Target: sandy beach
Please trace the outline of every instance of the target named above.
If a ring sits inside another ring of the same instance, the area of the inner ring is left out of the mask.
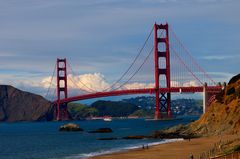
[[[206,137],[188,140],[179,141],[170,143],[162,144],[154,146],[149,147],[149,149],[138,149],[130,150],[125,152],[121,152],[110,154],[99,156],[93,157],[90,159],[129,159],[127,158],[134,159],[188,159],[192,153],[194,157],[197,157],[205,151],[207,151],[212,148],[213,148],[214,144],[219,142],[220,140],[222,141],[231,140],[236,136],[228,136],[224,135],[226,136],[220,136]]]

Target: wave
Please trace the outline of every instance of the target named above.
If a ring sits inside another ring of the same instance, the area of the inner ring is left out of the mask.
[[[87,159],[91,157],[103,155],[110,154],[118,152],[122,152],[135,149],[142,148],[142,145],[144,144],[140,144],[136,145],[131,145],[126,147],[122,147],[108,150],[103,150],[95,152],[79,154],[78,155],[70,156],[62,158],[63,159]],[[179,139],[167,139],[156,142],[143,143],[145,144],[143,145],[153,146],[161,144],[163,144],[173,142],[180,141],[184,140],[181,138],[177,138]]]

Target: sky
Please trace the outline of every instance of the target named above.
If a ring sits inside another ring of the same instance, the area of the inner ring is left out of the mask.
[[[100,0],[20,0],[0,0],[0,84],[9,84],[24,90],[43,95],[45,96],[57,58],[66,58],[77,75],[72,75],[75,80],[83,80],[91,86],[96,87],[105,88],[115,81],[126,70],[133,60],[153,26],[154,22],[161,23],[168,23],[198,63],[211,77],[217,81],[227,81],[234,75],[239,74],[240,58],[240,17],[240,1],[238,0]]]

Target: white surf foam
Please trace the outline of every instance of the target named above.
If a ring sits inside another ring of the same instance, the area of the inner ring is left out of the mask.
[[[130,150],[137,149],[142,147],[142,144],[138,145],[133,145],[125,147],[117,148],[116,149],[104,150],[96,152],[86,153],[70,156],[62,158],[63,159],[87,159],[91,157],[103,155],[110,154],[118,152],[121,152]],[[153,146],[161,144],[173,142],[180,141],[184,140],[181,138],[177,138],[179,139],[167,139],[156,142],[145,143],[144,145]]]

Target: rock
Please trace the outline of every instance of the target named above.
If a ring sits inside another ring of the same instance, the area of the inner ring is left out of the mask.
[[[164,130],[155,131],[152,135],[151,137],[154,138],[166,139],[181,138],[187,139],[192,138],[199,137],[195,135],[197,134],[193,134],[191,130],[189,130],[188,126],[180,124],[180,125],[175,126],[170,128],[162,129]]]
[[[66,124],[60,127],[59,130],[60,131],[83,131],[83,129],[79,127],[81,126],[77,125],[79,124],[69,123],[67,124]]]
[[[149,137],[138,135],[134,136],[131,136],[123,137],[123,139],[142,139],[147,138]]]
[[[101,128],[91,131],[88,132],[90,133],[112,133],[113,132],[111,128]]]
[[[0,85],[0,121],[8,121],[12,122],[19,121],[49,121],[54,119],[54,109],[52,103],[42,97],[42,96],[20,90],[8,85]]]
[[[99,138],[96,140],[115,140],[119,139],[115,137],[112,137],[108,138]]]

